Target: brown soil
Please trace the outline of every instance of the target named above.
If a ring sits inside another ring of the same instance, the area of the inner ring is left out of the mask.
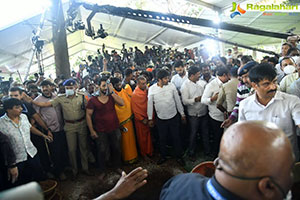
[[[118,173],[112,170],[107,170],[104,178],[100,178],[101,172],[96,168],[92,168],[91,171],[96,175],[92,176],[87,176],[80,173],[76,180],[72,181],[69,178],[67,181],[59,182],[58,188],[59,192],[63,195],[64,199],[73,200],[77,200],[92,199],[102,194],[111,189],[115,185],[118,180],[120,176]],[[186,172],[184,168],[180,167],[178,163],[173,159],[169,159],[167,162],[159,166],[153,161],[147,161],[141,160],[135,164],[123,166],[123,170],[127,173],[133,169],[140,166],[148,170],[147,184],[138,190],[126,199],[131,200],[154,200],[159,199],[159,195],[162,187],[166,181],[175,175]]]

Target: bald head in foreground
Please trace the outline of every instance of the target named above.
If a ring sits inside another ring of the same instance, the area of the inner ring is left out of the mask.
[[[275,200],[284,198],[292,185],[292,177],[293,179],[292,168],[294,165],[294,157],[291,145],[287,137],[275,124],[264,122],[246,121],[248,122],[240,122],[233,125],[225,132],[221,140],[219,156],[215,161],[216,169],[214,177],[210,178],[203,177],[199,174],[189,173],[191,174],[181,174],[169,180],[163,187],[160,197],[161,200],[170,200],[179,199],[184,200],[193,199],[228,199],[232,200],[237,199],[270,199]]]

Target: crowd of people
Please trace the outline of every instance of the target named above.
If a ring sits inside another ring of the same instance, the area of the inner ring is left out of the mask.
[[[184,195],[190,199],[196,199],[213,193],[198,194],[193,191],[199,180],[204,189],[206,184],[217,191],[221,187],[229,190],[231,195],[243,197],[236,189],[240,183],[235,180],[241,177],[259,177],[255,180],[270,178],[259,184],[260,195],[276,195],[275,189],[285,196],[291,183],[285,183],[283,190],[279,181],[268,174],[270,168],[276,164],[266,167],[262,164],[273,155],[285,155],[289,162],[293,163],[293,154],[299,162],[300,92],[300,51],[297,47],[297,36],[282,44],[280,57],[265,57],[257,63],[251,56],[239,53],[238,48],[228,49],[224,57],[216,56],[210,58],[204,47],[179,51],[160,47],[145,48],[144,53],[136,47],[127,50],[124,43],[120,56],[115,50],[109,54],[104,45],[96,57],[89,56],[77,73],[73,72],[71,78],[65,79],[62,75],[53,80],[41,77],[21,83],[12,82],[7,94],[2,99],[3,107],[0,120],[1,178],[1,189],[17,186],[33,180],[38,181],[48,178],[56,178],[62,181],[67,179],[65,172],[67,165],[72,173],[72,180],[76,180],[81,165],[82,173],[88,176],[94,176],[89,169],[89,163],[94,163],[104,174],[109,167],[121,175],[123,163],[131,164],[140,159],[152,159],[155,152],[159,152],[158,166],[164,163],[173,156],[180,165],[184,166],[187,159],[195,161],[200,154],[208,160],[217,159],[216,177],[212,179],[204,179],[193,175],[177,177],[169,181],[162,190],[161,199],[174,199],[179,195]],[[257,120],[275,123],[281,130],[272,128],[266,129],[267,125],[240,122],[233,126],[238,121],[251,121]],[[263,167],[244,171],[258,161]],[[141,187],[145,182],[143,176],[139,182]],[[190,194],[184,191],[191,184],[190,190]],[[263,184],[271,184],[274,188],[269,188]],[[268,189],[274,189],[273,193],[268,193]],[[223,135],[223,131],[228,128],[227,134]],[[273,143],[279,146],[275,151]],[[263,156],[259,152],[266,152]],[[181,187],[184,182],[187,186]]]

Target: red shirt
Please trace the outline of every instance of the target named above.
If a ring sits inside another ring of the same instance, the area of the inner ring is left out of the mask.
[[[93,96],[88,102],[87,107],[88,109],[92,109],[93,111],[92,122],[93,120],[93,126],[96,132],[104,132],[106,133],[111,132],[115,130],[119,127],[119,122],[115,109],[115,103],[113,97],[109,96],[109,100],[104,104],[99,101],[97,97]]]

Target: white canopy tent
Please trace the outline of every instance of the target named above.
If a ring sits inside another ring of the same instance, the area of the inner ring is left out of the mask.
[[[110,15],[98,12],[92,20],[92,26],[97,30],[102,23],[104,28],[108,32],[109,36],[104,39],[100,39],[93,40],[89,37],[85,35],[84,31],[77,31],[74,33],[67,32],[68,46],[72,69],[75,65],[78,56],[84,56],[88,53],[96,52],[105,43],[107,48],[119,50],[122,48],[122,43],[126,43],[127,48],[137,46],[144,51],[144,45],[161,45],[165,47],[169,47],[182,49],[186,47],[190,48],[198,46],[205,38],[138,21]],[[184,1],[176,0],[161,1],[157,0],[151,1],[142,0],[136,1],[131,0],[110,2],[106,0],[101,1],[92,1],[100,5],[109,4],[116,6],[123,6],[166,13],[171,12],[175,14],[207,19],[224,22],[241,25],[274,32],[284,32],[295,27],[294,34],[300,34],[300,12],[291,14],[287,13],[276,14],[274,13],[267,15],[262,12],[248,12],[232,19],[229,17],[232,6],[232,0],[188,0]],[[14,73],[18,70],[23,77],[26,72],[32,52],[32,42],[31,44],[32,31],[36,29],[40,22],[41,14],[25,19],[25,20],[0,30],[0,69],[3,75]],[[217,30],[213,28],[196,26],[189,24],[180,24],[173,22],[169,22],[187,29],[210,35],[218,36],[223,39],[249,46],[258,47],[271,44],[280,44],[283,40],[268,37],[223,30]],[[45,40],[45,45],[43,49],[43,63],[45,68],[46,74],[51,74],[53,78],[55,73],[54,58],[54,52],[52,42],[52,26],[50,20],[50,14],[48,11],[40,37]],[[86,19],[91,12],[80,6],[78,18],[86,23]],[[242,7],[247,3],[265,3],[266,0],[261,1],[257,0],[242,0],[234,2],[240,3]],[[38,67],[35,58],[30,73],[32,74],[38,71]],[[66,11],[69,7],[69,3],[65,2],[63,5],[66,19]],[[283,1],[274,1],[280,3]],[[212,44],[208,46],[213,46],[216,44]]]

